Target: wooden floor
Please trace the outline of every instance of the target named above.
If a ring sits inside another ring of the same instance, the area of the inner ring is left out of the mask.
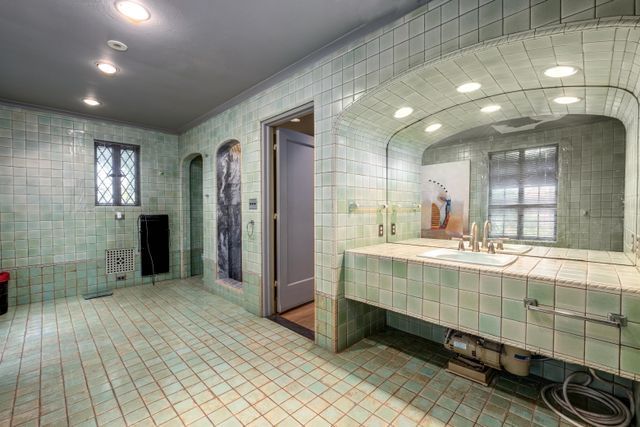
[[[290,321],[306,328],[312,331],[315,331],[314,326],[314,322],[315,308],[314,301],[288,311],[279,315],[284,318]]]

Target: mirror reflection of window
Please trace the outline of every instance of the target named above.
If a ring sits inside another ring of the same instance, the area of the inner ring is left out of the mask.
[[[492,224],[491,235],[523,240],[555,241],[557,237],[557,199],[558,177],[558,145],[520,149],[489,153],[489,218]]]

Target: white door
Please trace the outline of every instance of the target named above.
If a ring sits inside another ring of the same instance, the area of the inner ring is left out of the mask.
[[[276,156],[276,204],[277,216],[276,225],[277,269],[276,273],[277,289],[277,312],[283,312],[314,300],[314,138],[308,135],[286,129],[277,129],[276,140],[277,145]]]

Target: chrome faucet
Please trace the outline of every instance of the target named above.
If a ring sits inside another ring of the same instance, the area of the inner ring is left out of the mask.
[[[487,219],[484,223],[483,229],[482,248],[484,249],[488,249],[488,242],[489,234],[491,227],[491,222]]]
[[[478,227],[476,223],[477,222],[473,222],[471,228],[471,232],[470,247],[473,252],[480,252],[479,244],[478,239]]]

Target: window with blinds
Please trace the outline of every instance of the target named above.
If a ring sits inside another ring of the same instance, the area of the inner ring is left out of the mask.
[[[557,145],[489,153],[489,219],[491,223],[491,235],[521,240],[537,240],[552,241],[556,240],[557,230],[558,151]]]

